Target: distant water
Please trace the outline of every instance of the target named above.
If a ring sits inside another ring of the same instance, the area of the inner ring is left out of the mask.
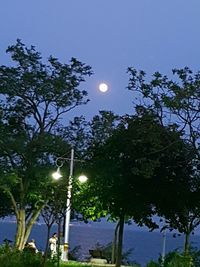
[[[130,257],[132,261],[135,260],[143,266],[152,259],[157,260],[162,251],[162,245],[163,241],[162,234],[158,232],[139,231],[134,229],[130,226],[126,226],[124,234],[124,245],[123,250],[126,251],[132,247],[133,251]],[[70,226],[70,232],[69,241],[71,249],[77,246],[81,246],[81,258],[83,259],[89,257],[88,250],[94,248],[97,242],[103,245],[108,243],[112,241],[114,232],[114,227],[112,226],[107,227],[98,223],[92,224],[73,223]],[[41,250],[44,250],[46,239],[47,230],[45,224],[38,225],[37,223],[33,228],[30,238],[35,238],[37,247]],[[12,240],[14,239],[16,224],[14,223],[2,221],[0,224],[0,243],[2,243],[5,238]],[[182,250],[183,244],[183,237],[173,238],[172,234],[168,233],[166,239],[166,253],[177,248]],[[200,236],[196,235],[191,237],[193,246],[200,248]],[[56,228],[54,225],[51,232],[56,232]]]

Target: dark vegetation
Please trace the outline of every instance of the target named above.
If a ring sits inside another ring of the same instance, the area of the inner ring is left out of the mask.
[[[13,66],[0,66],[0,190],[0,216],[15,215],[17,224],[14,249],[1,254],[2,264],[14,260],[17,266],[31,259],[27,266],[40,266],[41,254],[28,258],[23,250],[28,239],[33,225],[41,213],[50,232],[53,223],[57,223],[60,230],[66,209],[66,179],[59,182],[52,182],[51,173],[55,166],[56,159],[61,156],[67,157],[72,145],[79,160],[74,171],[71,207],[73,215],[85,221],[98,219],[107,216],[109,220],[117,222],[112,244],[112,252],[109,260],[118,267],[124,261],[122,252],[124,224],[132,220],[139,226],[146,225],[151,231],[159,227],[153,220],[154,214],[159,216],[165,220],[164,228],[175,229],[185,236],[183,255],[175,255],[172,260],[176,262],[190,260],[194,253],[190,249],[190,236],[200,223],[200,72],[194,73],[188,68],[173,70],[170,78],[157,72],[148,80],[144,71],[128,68],[129,79],[128,89],[133,92],[133,114],[120,116],[110,111],[101,111],[88,122],[83,116],[72,118],[66,117],[69,111],[88,102],[87,91],[80,89],[86,78],[92,74],[91,67],[73,58],[67,63],[62,63],[51,55],[44,64],[41,55],[33,46],[28,48],[18,39],[16,44],[8,47],[7,52],[13,60]],[[75,177],[84,171],[90,179],[82,186]],[[67,168],[64,164],[64,175],[68,178]],[[47,260],[48,241],[44,258]],[[5,260],[6,254],[11,255]]]

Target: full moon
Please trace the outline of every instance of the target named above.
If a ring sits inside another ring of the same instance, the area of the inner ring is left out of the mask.
[[[99,90],[104,93],[107,92],[108,88],[108,85],[106,83],[103,83],[99,84]]]

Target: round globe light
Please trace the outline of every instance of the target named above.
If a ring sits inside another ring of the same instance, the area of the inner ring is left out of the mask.
[[[78,178],[79,182],[84,183],[88,180],[87,176],[83,175],[80,175]]]
[[[108,88],[108,85],[105,83],[101,83],[99,86],[99,90],[104,93],[107,92]]]
[[[57,171],[52,174],[53,179],[55,180],[59,180],[62,176],[61,171],[60,173],[60,168],[58,168]]]

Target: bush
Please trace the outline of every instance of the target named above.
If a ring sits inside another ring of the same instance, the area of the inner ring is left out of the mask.
[[[187,255],[183,256],[185,255],[178,255],[178,254],[165,266],[168,267],[189,267],[193,266],[192,261],[192,260],[191,256]]]
[[[80,254],[81,246],[79,245],[80,246],[76,246],[71,250],[69,251],[69,255],[68,256],[69,260],[75,261],[79,260],[80,256]]]
[[[165,267],[175,258],[179,255],[181,254],[178,252],[178,249],[174,249],[176,250],[170,252],[165,255],[164,265],[163,266]],[[161,255],[158,260],[159,265],[162,266],[162,260]]]
[[[5,254],[1,254],[0,259],[0,266],[3,267],[14,267],[12,266],[18,267],[22,267],[26,266],[33,267],[37,267],[41,265],[41,257],[40,259],[39,255],[33,255],[32,253],[16,251],[12,251],[10,252]]]
[[[190,248],[189,252],[193,260],[193,263],[195,267],[200,267],[200,250],[198,248],[194,247],[190,247]]]
[[[177,251],[179,250],[175,250],[171,252],[170,252],[165,256],[165,260],[163,265],[162,266],[161,256],[159,257],[158,262],[152,261],[148,263],[146,267],[157,267],[161,266],[166,267],[190,267],[194,266],[196,267],[200,267],[199,265],[196,265],[196,261],[197,263],[200,255],[196,250],[193,250],[193,254],[187,255],[182,254]]]
[[[107,260],[108,263],[111,263],[112,255],[112,244],[111,242],[105,245],[101,245],[101,244],[97,242],[94,248],[94,250],[102,252],[100,253],[102,257],[102,258]],[[139,265],[137,262],[130,260],[130,256],[132,253],[133,249],[130,249],[122,253],[122,265],[130,265],[136,267],[140,267],[140,263]]]
[[[161,265],[159,264],[158,263],[154,261],[150,261],[146,266],[147,267],[159,267]]]
[[[0,256],[6,254],[10,253],[12,249],[12,248],[9,243],[10,242],[6,242],[1,246],[0,247]]]
[[[31,251],[21,251],[15,250],[5,244],[6,245],[1,246],[0,249],[0,266],[3,267],[42,267],[43,258],[41,253],[34,253]],[[47,266],[49,267],[53,267],[53,263],[50,261]]]

